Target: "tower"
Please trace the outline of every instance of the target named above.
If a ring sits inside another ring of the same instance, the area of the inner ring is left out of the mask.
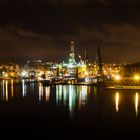
[[[99,50],[97,50],[98,56],[98,60],[99,62],[98,61],[99,68],[99,72],[100,76],[103,75],[103,68],[101,56],[100,46],[99,45],[97,49]]]
[[[74,41],[71,41],[70,51],[69,58],[69,64],[75,64],[75,58],[74,45]]]

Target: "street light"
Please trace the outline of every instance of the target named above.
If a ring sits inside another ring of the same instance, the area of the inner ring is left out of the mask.
[[[121,76],[119,75],[117,75],[113,78],[117,81],[120,81],[121,80]]]
[[[25,77],[27,72],[25,71],[22,72],[22,77]]]
[[[136,81],[140,80],[140,76],[137,74],[135,75],[134,75],[133,79]]]

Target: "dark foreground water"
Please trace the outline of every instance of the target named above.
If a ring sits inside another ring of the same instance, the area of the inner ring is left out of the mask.
[[[8,137],[20,139],[21,138],[25,138],[52,139],[98,139],[102,138],[106,139],[134,139],[140,135],[140,117],[139,110],[140,90],[108,90],[103,88],[99,88],[91,86],[77,86],[71,85],[42,87],[40,83],[21,81],[23,82],[17,82],[12,80],[10,81],[0,81],[0,127],[1,137]]]

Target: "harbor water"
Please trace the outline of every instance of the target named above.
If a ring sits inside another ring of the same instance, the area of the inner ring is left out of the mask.
[[[117,138],[130,138],[134,139],[139,135],[140,123],[140,114],[139,110],[140,104],[140,90],[127,90],[106,89],[102,87],[91,86],[81,85],[80,86],[74,85],[62,85],[42,86],[40,82],[29,81],[21,80],[23,81],[6,80],[2,80],[0,83],[0,121],[1,131],[6,138],[5,134],[10,135],[14,138],[18,137],[18,135],[25,138],[29,136],[34,137],[49,139],[78,139],[83,138],[87,139],[90,138],[94,139],[107,138],[113,139]]]

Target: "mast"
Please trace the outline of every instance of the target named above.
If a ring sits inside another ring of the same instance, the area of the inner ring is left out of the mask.
[[[101,77],[103,74],[103,68],[101,55],[100,47],[99,45],[97,49],[99,49],[97,51],[99,63],[99,73]]]

